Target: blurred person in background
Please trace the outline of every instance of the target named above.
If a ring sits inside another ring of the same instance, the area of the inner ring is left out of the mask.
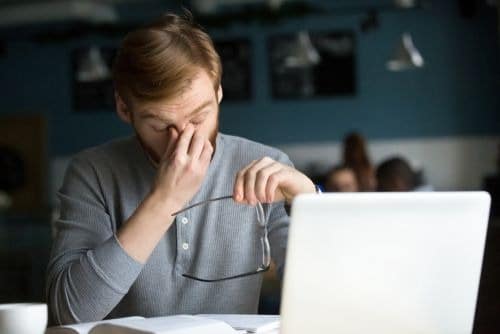
[[[343,141],[343,164],[354,171],[357,181],[359,191],[375,191],[376,187],[376,181],[374,169],[370,161],[366,146],[365,139],[360,134],[353,132],[346,136]]]
[[[425,180],[424,170],[420,169],[417,170],[411,166],[409,162],[405,158],[397,156],[388,159],[379,164],[376,171],[377,185],[377,191],[412,191],[419,192],[434,191],[434,187]]]
[[[347,166],[343,165],[339,165],[334,167],[327,173],[325,178],[324,187],[325,191],[330,192],[355,192],[359,191],[358,183],[353,169]]]
[[[384,192],[400,192],[413,191],[417,186],[417,178],[415,173],[408,162],[403,157],[393,157],[384,161],[378,166],[376,171],[377,185],[377,190]]]

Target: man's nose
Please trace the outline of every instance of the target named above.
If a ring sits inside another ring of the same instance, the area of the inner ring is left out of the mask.
[[[189,121],[188,121],[181,123],[177,124],[173,124],[169,126],[169,127],[173,129],[178,133],[176,134],[181,134],[189,123]]]
[[[178,133],[176,134],[179,134],[183,132],[189,122],[182,122],[184,123],[177,124],[173,124],[168,127],[170,127]]]

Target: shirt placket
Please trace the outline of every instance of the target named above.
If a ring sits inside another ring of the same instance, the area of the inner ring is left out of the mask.
[[[177,258],[176,269],[179,274],[183,274],[187,269],[189,265],[190,261],[191,248],[192,246],[190,242],[191,240],[191,216],[190,211],[186,211],[181,213],[176,217],[177,239]]]

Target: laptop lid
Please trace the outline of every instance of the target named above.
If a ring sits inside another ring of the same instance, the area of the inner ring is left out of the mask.
[[[292,208],[281,310],[283,334],[324,333],[348,334],[353,333],[381,333],[470,334],[472,329],[488,220],[490,197],[486,192],[436,192],[432,193],[370,193],[303,195],[296,198]]]

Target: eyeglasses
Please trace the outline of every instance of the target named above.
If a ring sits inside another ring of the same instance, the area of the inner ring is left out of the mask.
[[[236,275],[215,279],[200,278],[188,273],[185,273],[181,276],[203,282],[216,282],[230,280],[249,276],[262,273],[268,271],[270,267],[271,257],[270,246],[268,236],[268,223],[261,203],[257,201],[257,205],[255,206],[257,218],[257,222],[259,225],[261,233],[260,240],[262,251],[262,262],[255,270]],[[197,206],[208,204],[212,202],[221,200],[232,199],[231,195],[225,196],[210,199],[193,204],[186,207],[172,214],[172,216],[175,216]]]

